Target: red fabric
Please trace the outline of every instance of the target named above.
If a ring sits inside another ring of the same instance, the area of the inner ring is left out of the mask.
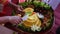
[[[12,0],[13,3],[18,4],[19,2],[19,0]]]
[[[10,16],[12,13],[13,8],[11,7],[10,6],[8,1],[7,0],[4,4],[4,7],[2,12],[0,12],[0,16]],[[13,3],[18,4],[18,0],[12,0]]]
[[[2,1],[3,0],[0,0],[0,4]]]

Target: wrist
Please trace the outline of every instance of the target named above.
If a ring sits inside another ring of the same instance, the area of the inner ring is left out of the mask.
[[[0,23],[3,24],[4,24],[8,22],[8,17],[7,17],[3,16],[5,17],[0,17]]]
[[[6,22],[9,22],[9,16],[6,16],[4,17]]]

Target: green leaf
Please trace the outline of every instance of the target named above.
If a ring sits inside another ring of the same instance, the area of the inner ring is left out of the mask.
[[[41,2],[40,5],[42,7],[46,4],[43,2]]]
[[[21,6],[26,7],[28,4],[28,2],[23,2],[25,3],[20,3],[20,5],[23,5]]]
[[[32,3],[36,6],[34,7],[38,7],[40,4],[39,3],[41,2],[37,1],[35,1]]]
[[[26,15],[28,15],[32,14],[32,12],[27,12]]]
[[[50,9],[50,7],[47,3],[45,6],[44,4],[45,9]]]

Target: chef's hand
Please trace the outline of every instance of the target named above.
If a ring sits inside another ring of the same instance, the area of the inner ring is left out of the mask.
[[[22,20],[20,16],[9,16],[8,19],[9,22],[15,25],[16,25],[20,23],[21,23]]]
[[[23,7],[21,6],[19,6],[17,7],[19,11],[23,11]]]
[[[20,16],[24,16],[25,14],[26,13],[22,10],[24,10],[22,6],[18,6],[17,10],[19,10],[15,13],[20,14],[22,15]]]

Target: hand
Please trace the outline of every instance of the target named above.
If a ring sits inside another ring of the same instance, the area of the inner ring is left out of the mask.
[[[8,18],[10,23],[14,24],[15,25],[21,23],[22,20],[20,16],[9,16]]]
[[[17,6],[18,11],[23,11],[23,7],[18,5],[18,8]]]
[[[20,14],[22,15],[20,16],[24,16],[25,14],[24,10],[23,12],[23,7],[22,6],[18,6],[17,10],[19,10],[15,13]]]
[[[17,10],[22,11],[23,9],[23,7],[19,5],[16,5],[16,4],[9,1],[8,2],[15,7],[17,7]]]

